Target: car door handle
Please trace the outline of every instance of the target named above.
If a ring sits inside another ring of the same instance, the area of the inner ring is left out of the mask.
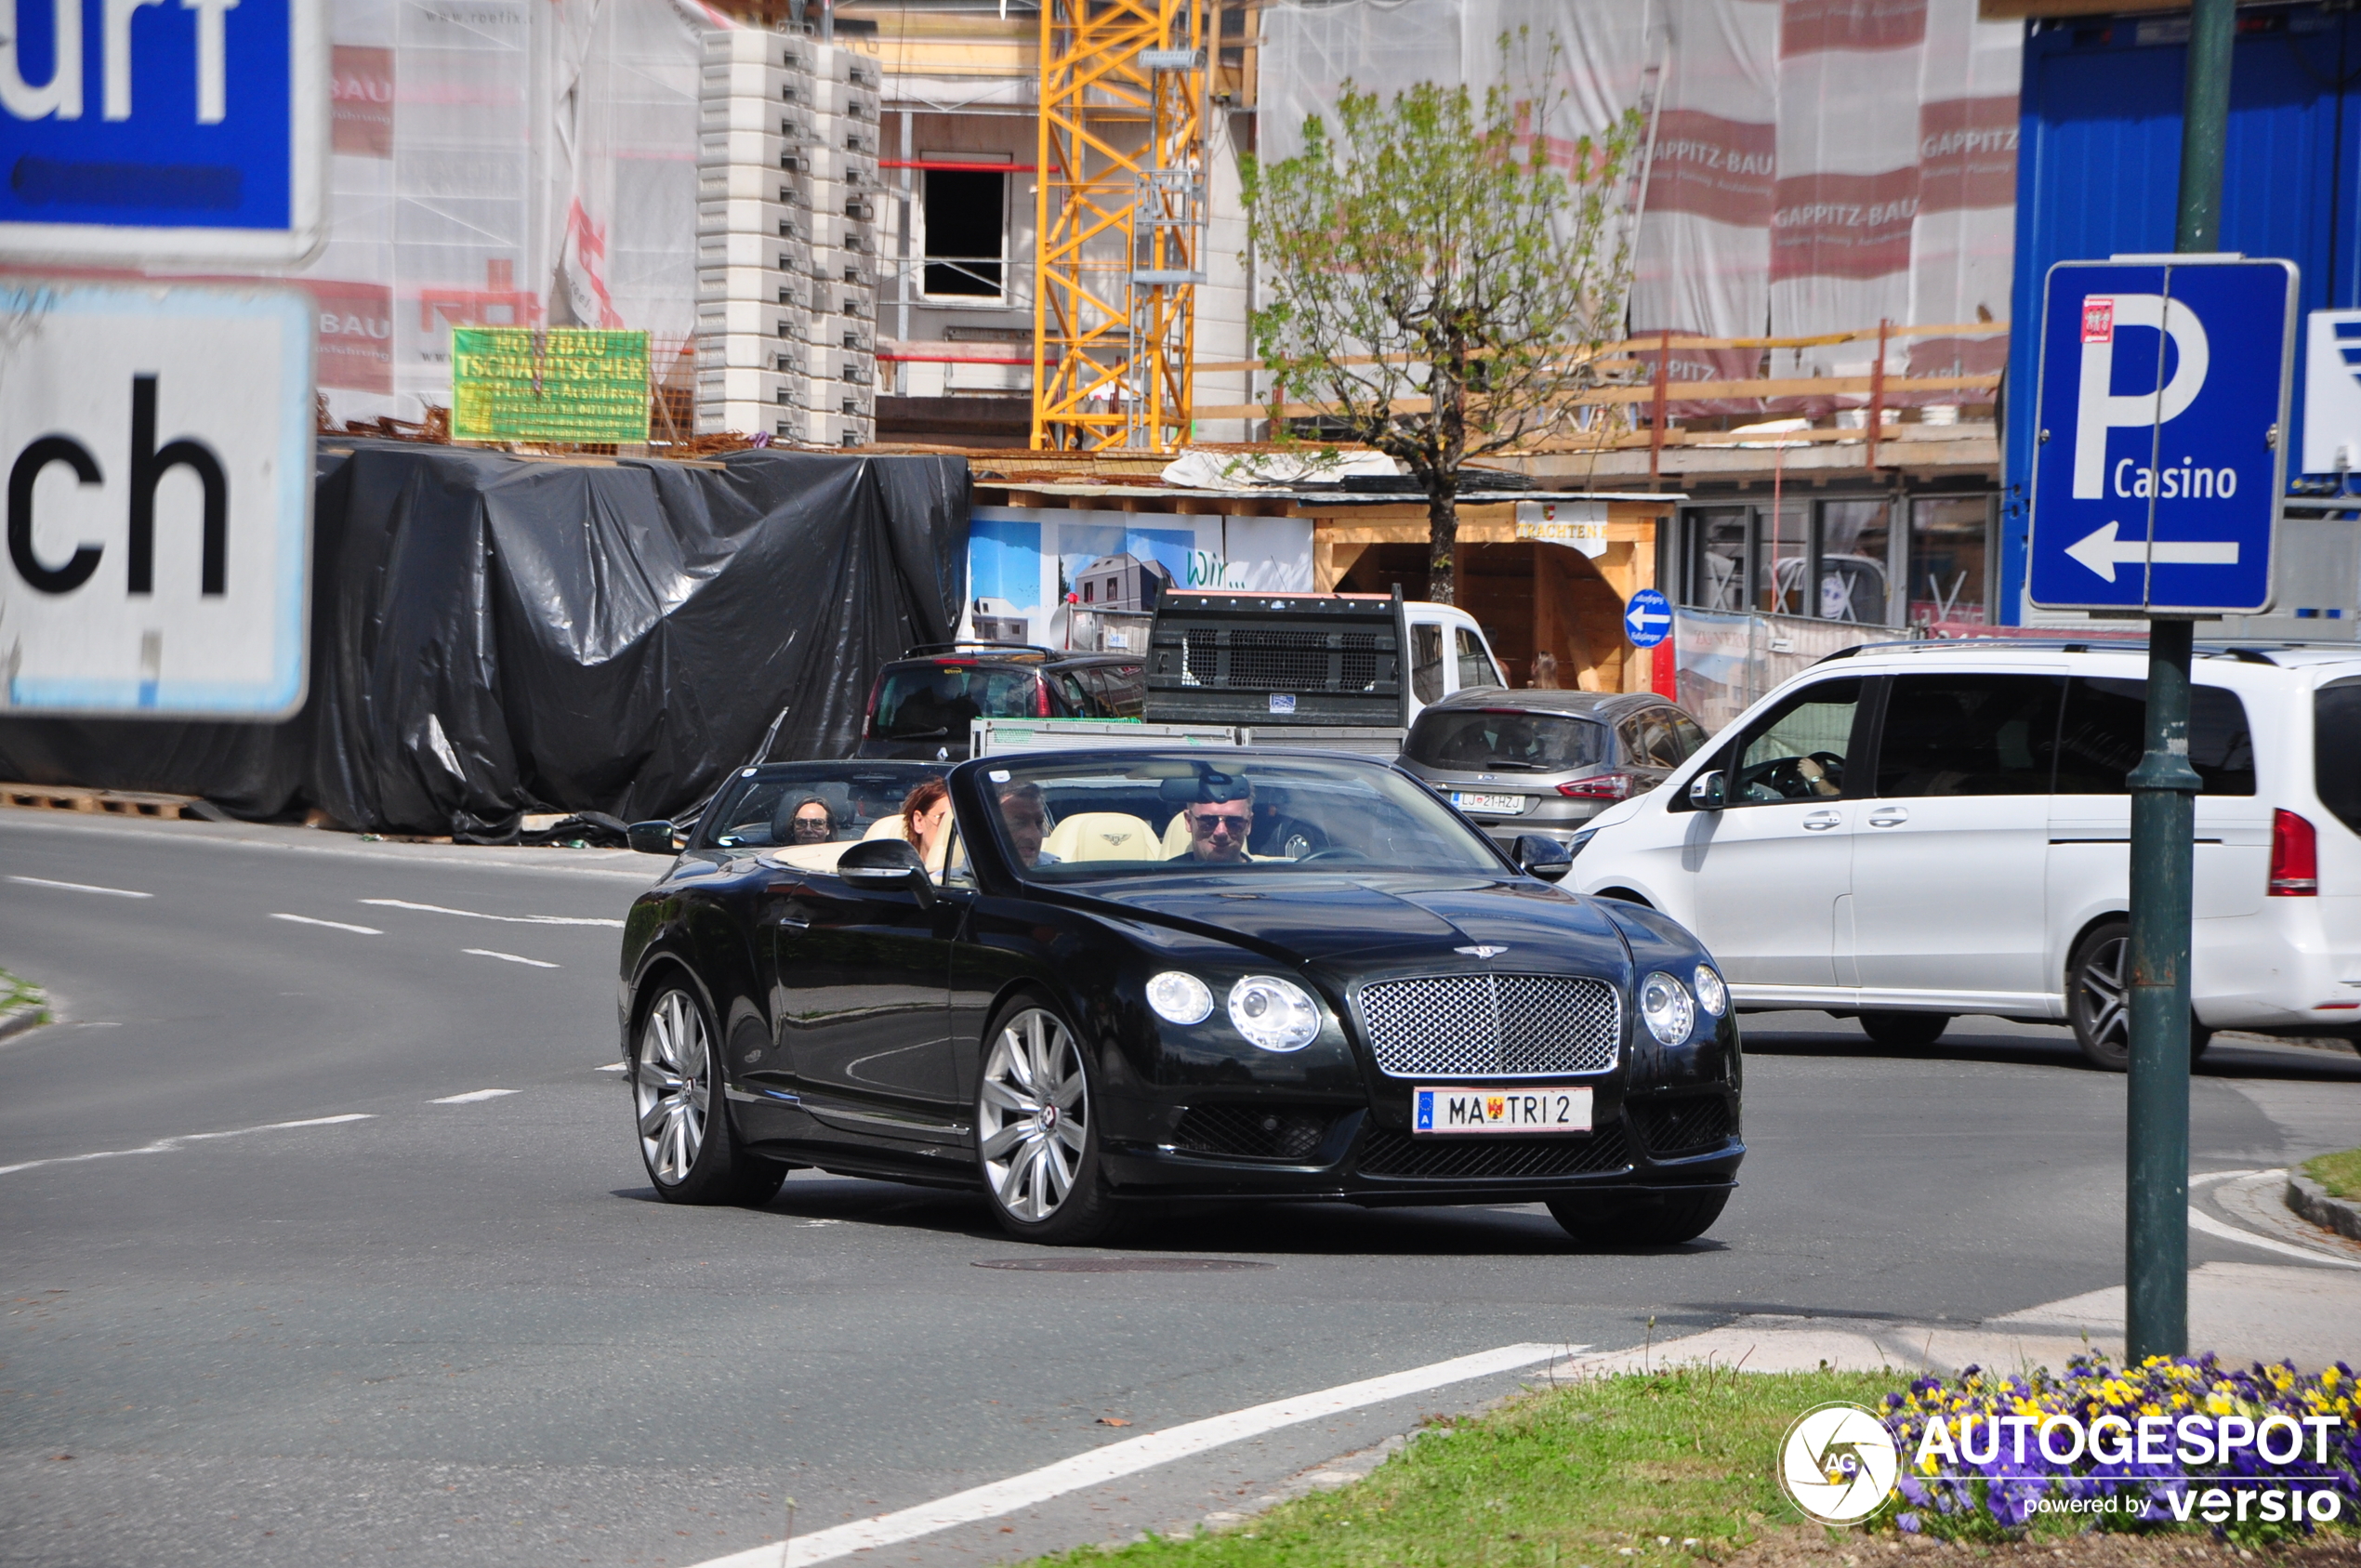
[[[1833,810],[1822,810],[1811,813],[1804,818],[1801,824],[1806,831],[1824,831],[1840,826],[1842,819],[1840,813]]]
[[[1888,827],[1905,823],[1909,819],[1906,809],[1896,807],[1879,808],[1868,815],[1867,822],[1872,827]]]

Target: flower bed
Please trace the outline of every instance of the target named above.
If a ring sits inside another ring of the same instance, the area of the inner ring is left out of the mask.
[[[1926,1377],[1885,1399],[1887,1422],[1900,1447],[1904,1472],[1893,1522],[1900,1530],[1958,1540],[2014,1536],[2046,1515],[2109,1530],[2204,1530],[2244,1545],[2299,1539],[2325,1527],[2349,1532],[2361,1509],[2361,1433],[2356,1433],[2354,1372],[2342,1362],[2310,1376],[2287,1364],[2226,1369],[2211,1355],[2199,1358],[2154,1357],[2135,1367],[2118,1369],[2099,1357],[2076,1357],[2060,1376],[2041,1370],[2012,1377],[1970,1366],[1955,1380]],[[2267,1422],[2275,1441],[2258,1446],[2251,1439]]]

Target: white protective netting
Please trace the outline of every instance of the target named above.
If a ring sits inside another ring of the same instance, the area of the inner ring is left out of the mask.
[[[1628,107],[1645,116],[1644,152],[1626,203],[1640,216],[1629,316],[1631,328],[1726,337],[1816,335],[1895,325],[2006,321],[2012,235],[2020,23],[1978,21],[1977,0],[1333,0],[1333,4],[1268,4],[1261,12],[1260,146],[1273,159],[1297,151],[1305,116],[1329,112],[1344,82],[1388,94],[1424,80],[1484,86],[1497,74],[1497,37],[1520,28],[1562,43],[1567,68],[1564,138],[1596,131]],[[1997,370],[2005,337],[1897,338],[1887,368],[1925,376]],[[1774,354],[1771,374],[1866,375],[1873,347],[1850,345]],[[1675,350],[1674,376],[1687,380],[1752,375],[1754,351]]]
[[[450,327],[459,324],[585,325],[649,330],[655,375],[664,377],[695,323],[699,31],[732,24],[700,6],[667,0],[332,0],[333,119],[329,244],[310,265],[284,275],[310,290],[320,305],[319,385],[336,418],[421,417],[428,404],[450,404]]]

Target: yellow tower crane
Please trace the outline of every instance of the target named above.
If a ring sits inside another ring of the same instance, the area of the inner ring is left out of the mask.
[[[1196,288],[1203,281],[1207,178],[1204,140],[1207,34],[1205,0],[1042,0],[1041,14],[1032,428],[1033,448],[1078,451],[1127,448],[1173,452],[1190,434]]]

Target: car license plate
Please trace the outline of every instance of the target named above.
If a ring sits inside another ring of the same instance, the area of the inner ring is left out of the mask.
[[[1455,806],[1463,810],[1510,815],[1520,814],[1526,809],[1527,797],[1521,795],[1459,792],[1453,792],[1451,797]]]
[[[1592,1090],[1589,1087],[1538,1087],[1496,1088],[1458,1087],[1419,1087],[1413,1089],[1413,1131],[1419,1135],[1508,1133],[1588,1133],[1592,1127]]]

